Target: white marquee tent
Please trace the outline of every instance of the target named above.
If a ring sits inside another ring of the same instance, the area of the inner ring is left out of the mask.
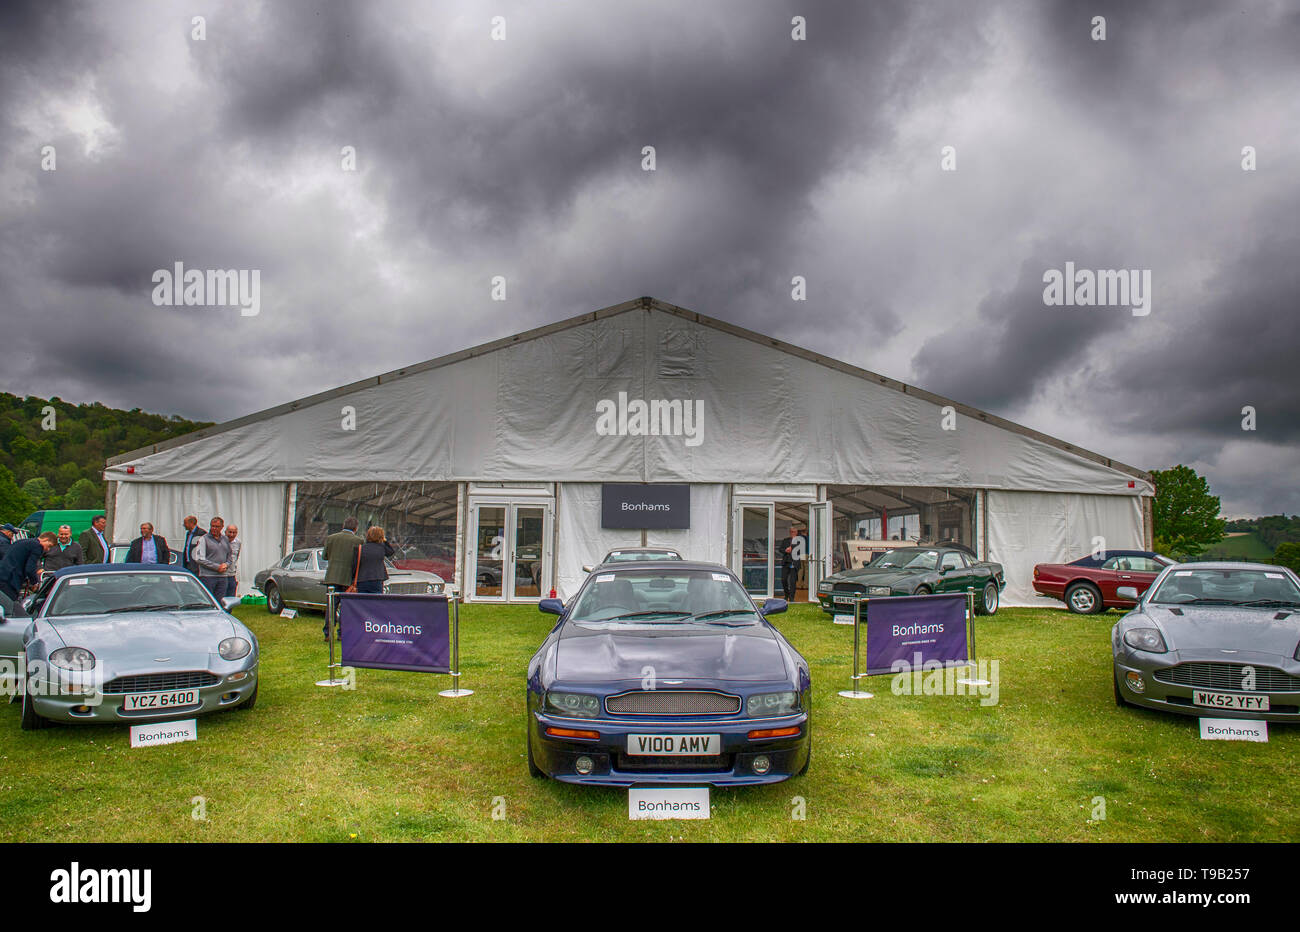
[[[1004,563],[1009,581],[1003,604],[1035,604],[1030,578],[1033,563],[1084,556],[1100,536],[1110,549],[1149,547],[1151,481],[1146,473],[931,393],[654,299],[643,298],[268,409],[109,461],[109,516],[119,540],[146,518],[173,539],[185,514],[222,515],[240,525],[244,546],[241,591],[261,569],[331,526],[330,511],[308,516],[300,502],[321,484],[374,483],[376,489],[445,483],[446,526],[455,528],[454,570],[471,597],[488,558],[479,545],[486,521],[496,521],[498,547],[514,507],[545,515],[532,544],[506,537],[535,567],[534,589],[570,594],[582,580],[582,565],[629,541],[629,532],[601,529],[602,483],[677,483],[690,485],[690,528],[642,535],[648,542],[680,546],[689,557],[730,563],[739,571],[753,545],[739,515],[746,504],[831,502],[824,546],[814,547],[819,568],[831,569],[831,527],[844,511],[831,500],[845,488],[843,502],[914,502],[920,521],[942,522],[931,509],[962,502],[961,534],[983,557]]]

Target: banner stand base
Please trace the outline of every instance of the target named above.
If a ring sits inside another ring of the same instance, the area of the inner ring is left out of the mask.
[[[969,686],[986,686],[991,685],[990,680],[980,679],[959,679],[955,681],[958,685]]]
[[[343,679],[331,678],[316,681],[315,685],[324,687],[341,686],[346,685],[348,681]]]
[[[870,699],[875,697],[873,693],[857,690],[844,690],[839,692],[838,695],[845,698],[856,699]]]
[[[449,698],[461,698],[473,695],[474,691],[466,689],[455,688],[439,691],[438,696]]]

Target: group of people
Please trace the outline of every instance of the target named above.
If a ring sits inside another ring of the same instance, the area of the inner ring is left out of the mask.
[[[110,562],[110,543],[105,539],[106,517],[99,514],[75,542],[72,538],[70,525],[62,525],[56,533],[47,531],[34,538],[15,539],[19,529],[10,524],[0,525],[0,604],[10,614],[24,586],[36,587],[42,574],[72,566]],[[182,522],[187,533],[177,562],[195,574],[216,599],[235,595],[238,587],[238,563],[242,545],[236,524],[226,525],[221,517],[212,517],[207,534],[200,530],[197,516],[189,515]],[[164,537],[155,533],[152,522],[142,522],[139,536],[130,542],[125,563],[169,565],[172,551]]]
[[[382,593],[387,574],[386,560],[395,554],[395,548],[387,539],[383,528],[375,526],[368,528],[364,539],[357,533],[359,524],[355,517],[350,516],[345,519],[342,530],[325,538],[324,557],[327,563],[324,582],[328,589],[338,592],[353,591],[367,593]],[[329,640],[328,618],[323,629],[325,639]]]

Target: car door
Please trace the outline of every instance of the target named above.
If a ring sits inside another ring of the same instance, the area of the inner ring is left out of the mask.
[[[287,568],[283,570],[280,577],[283,581],[282,590],[282,598],[287,602],[301,603],[306,597],[306,581],[310,560],[310,551],[304,550],[294,552]]]
[[[964,592],[966,587],[970,582],[970,572],[963,554],[957,551],[948,550],[941,553],[938,569],[939,574],[936,586],[936,592]]]
[[[1162,568],[1154,559],[1144,556],[1133,556],[1125,558],[1118,558],[1121,564],[1117,567],[1115,584],[1117,589],[1120,586],[1134,586],[1140,595],[1152,584]],[[1119,600],[1117,594],[1115,600],[1130,604],[1127,600]]]

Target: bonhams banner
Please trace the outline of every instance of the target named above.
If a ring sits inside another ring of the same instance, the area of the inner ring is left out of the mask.
[[[964,663],[968,660],[968,649],[966,619],[967,601],[965,594],[955,594],[873,598],[865,606],[867,633],[867,676],[922,668],[925,663],[945,665]]]
[[[450,673],[449,600],[444,595],[395,595],[360,593],[340,594],[341,662],[346,666],[419,672]]]

